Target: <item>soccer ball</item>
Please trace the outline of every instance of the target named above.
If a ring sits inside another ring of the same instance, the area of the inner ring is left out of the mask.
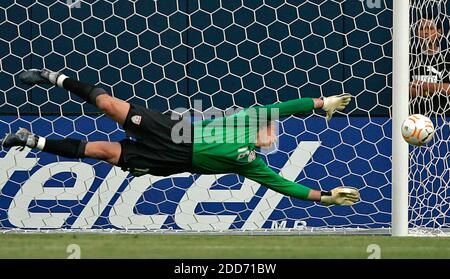
[[[430,142],[433,137],[435,131],[434,126],[430,119],[424,115],[418,114],[414,114],[405,119],[401,126],[402,135],[405,141],[412,145],[417,146],[421,146]]]

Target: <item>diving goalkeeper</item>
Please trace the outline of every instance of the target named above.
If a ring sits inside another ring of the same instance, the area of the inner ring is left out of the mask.
[[[68,90],[85,101],[95,106],[112,119],[121,125],[130,136],[118,142],[107,142],[103,141],[89,142],[68,138],[60,140],[48,139],[35,135],[23,128],[13,134],[8,134],[0,141],[3,148],[17,147],[22,148],[28,147],[68,158],[91,158],[105,161],[137,176],[148,174],[163,176],[186,172],[204,174],[236,173],[261,184],[275,191],[294,198],[319,202],[325,205],[351,205],[359,201],[359,191],[351,187],[337,187],[330,191],[313,190],[303,185],[287,180],[269,168],[256,153],[257,149],[271,146],[276,140],[273,121],[278,118],[320,109],[325,110],[328,121],[336,110],[343,110],[350,101],[352,96],[345,94],[318,99],[303,98],[266,106],[251,107],[229,116],[190,123],[186,119],[178,118],[120,100],[109,95],[104,89],[78,81],[58,72],[32,69],[21,73],[19,77],[20,81],[28,85],[43,84],[54,85]],[[190,128],[189,136],[189,140],[175,140],[179,126]]]

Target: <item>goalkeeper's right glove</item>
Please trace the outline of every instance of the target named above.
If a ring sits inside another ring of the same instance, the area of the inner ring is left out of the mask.
[[[360,199],[360,195],[358,189],[351,187],[338,187],[328,192],[326,192],[322,191],[321,199],[320,202],[324,205],[352,205],[359,201]]]
[[[326,112],[326,119],[329,120],[333,117],[332,116],[335,112],[336,111],[340,111],[344,110],[346,106],[350,103],[351,99],[351,95],[347,93],[346,93],[335,96],[325,97],[323,99],[323,105],[322,109]]]

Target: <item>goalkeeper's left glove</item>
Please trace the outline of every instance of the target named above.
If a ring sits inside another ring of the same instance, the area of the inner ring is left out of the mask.
[[[359,201],[360,199],[360,195],[358,189],[351,187],[338,187],[328,192],[326,192],[322,191],[320,202],[325,205],[352,205]]]
[[[323,98],[323,105],[322,109],[326,112],[326,119],[329,120],[333,117],[332,116],[335,112],[336,111],[340,111],[344,110],[346,106],[350,103],[351,99],[351,95],[347,93],[346,93],[334,96],[326,97]]]

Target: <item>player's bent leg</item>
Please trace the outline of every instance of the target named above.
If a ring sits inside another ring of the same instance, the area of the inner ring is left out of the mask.
[[[108,95],[101,95],[96,98],[96,104],[98,108],[112,119],[122,125],[124,124],[128,113],[130,109],[130,104],[122,100],[112,97]]]
[[[88,84],[82,82],[68,77],[62,73],[49,71],[44,69],[44,70],[33,69],[23,72],[19,76],[19,80],[25,84],[31,85],[38,84],[51,84],[65,89],[73,93],[85,101],[97,107],[114,120],[123,126],[130,107],[130,106],[127,102],[111,97],[109,93],[105,89]]]
[[[94,105],[96,104],[96,98],[100,95],[104,94],[108,94],[104,89],[72,79],[62,73],[45,70],[32,69],[21,73],[19,76],[19,79],[22,83],[30,85],[39,84],[48,84],[63,88],[72,92],[85,101],[90,103]]]
[[[120,143],[116,142],[111,142],[100,141],[96,142],[88,142],[85,149],[85,157],[101,160],[105,161],[113,165],[117,166],[120,158],[121,152],[121,147]]]

